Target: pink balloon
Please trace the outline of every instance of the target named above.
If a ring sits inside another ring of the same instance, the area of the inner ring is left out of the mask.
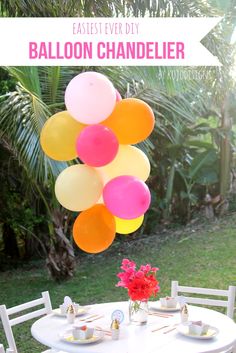
[[[103,192],[103,196],[104,202],[106,206],[112,214],[120,218],[127,219],[131,219],[136,218],[144,214],[147,210],[149,206],[151,201],[151,197],[150,192],[147,185],[142,181],[135,177],[131,176],[123,175],[124,176],[119,176],[109,181],[105,186]]]
[[[69,83],[66,89],[65,94],[65,102],[67,109],[73,118],[84,124],[96,124],[106,119],[112,112],[115,106],[116,102],[116,91],[114,87],[107,77],[99,73],[93,72],[84,72],[74,77]]]
[[[90,166],[97,167],[104,166],[112,161],[115,157],[118,151],[119,144],[117,139],[115,135],[112,130],[102,125],[91,125],[84,128],[79,135],[76,142],[76,148],[79,158],[85,163]]]
[[[122,98],[118,90],[116,88],[116,102],[118,102],[122,100]]]

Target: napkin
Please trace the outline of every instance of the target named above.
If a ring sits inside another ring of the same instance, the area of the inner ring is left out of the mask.
[[[69,296],[65,296],[64,299],[64,305],[68,307],[68,306],[72,304],[72,300]]]
[[[75,312],[76,316],[77,315],[80,308],[80,304],[76,303],[75,304],[69,296],[65,296],[64,299],[63,305],[62,303],[60,306],[61,314],[63,314],[63,315],[67,313],[67,310],[70,305],[73,305]]]
[[[180,296],[176,297],[176,298],[179,303],[181,308],[186,304],[186,298],[183,296]]]

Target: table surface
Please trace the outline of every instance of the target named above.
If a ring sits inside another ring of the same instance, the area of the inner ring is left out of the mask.
[[[72,327],[73,325],[68,324],[66,318],[57,316],[52,314],[42,317],[33,324],[31,330],[32,336],[41,343],[49,347],[61,350],[70,353],[109,353],[169,353],[173,352],[180,353],[213,353],[221,352],[233,345],[236,339],[236,324],[227,316],[216,311],[196,306],[189,306],[189,320],[200,320],[219,329],[219,334],[213,338],[208,340],[202,340],[186,337],[180,334],[176,329],[166,334],[162,333],[166,330],[152,332],[153,329],[166,325],[172,325],[180,323],[180,312],[170,313],[174,315],[169,318],[164,318],[149,315],[147,324],[142,326],[136,326],[128,323],[128,302],[116,302],[112,303],[108,303],[91,305],[88,314],[101,314],[105,316],[91,323],[95,326],[98,326],[104,329],[110,329],[111,317],[113,311],[117,309],[124,311],[125,319],[120,328],[120,336],[118,341],[112,340],[110,336],[105,335],[102,341],[91,344],[81,345],[73,344],[61,341],[59,334]],[[82,324],[82,315],[75,319],[75,324]],[[152,305],[150,301],[149,305],[150,309]]]

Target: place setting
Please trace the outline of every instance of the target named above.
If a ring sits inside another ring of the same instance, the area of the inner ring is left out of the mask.
[[[77,344],[81,345],[95,343],[103,339],[105,334],[105,333],[102,329],[91,326],[86,325],[82,325],[80,326],[75,326],[59,334],[60,339],[65,342],[72,344]]]
[[[203,323],[205,322],[199,321],[191,321],[193,322],[188,322],[184,324],[181,324],[177,326],[177,331],[181,334],[187,337],[195,339],[205,340],[214,338],[219,332],[219,329],[213,326]]]
[[[201,320],[195,321],[189,320],[189,309],[184,296],[176,297],[168,297],[162,298],[150,307],[153,309],[159,310],[162,312],[169,312],[167,311],[176,312],[180,312],[179,318],[180,322],[177,323],[171,322],[171,324],[164,324],[155,328],[150,331],[153,333],[159,333],[167,334],[172,332],[176,332],[186,337],[193,339],[207,340],[215,337],[219,333],[219,329],[215,327],[208,324]],[[175,315],[168,314],[167,316],[162,316],[165,318],[170,318]],[[151,315],[155,315],[155,313],[151,313]],[[157,315],[163,315],[158,313]],[[175,317],[176,320],[176,314]]]
[[[187,337],[195,339],[211,339],[215,337],[219,332],[219,329],[216,328],[207,323],[202,320],[194,321],[190,319],[191,317],[189,314],[188,304],[187,306],[186,302],[186,298],[182,296],[180,296],[178,300],[181,307],[180,314],[181,319],[181,323],[176,327],[178,333]]]
[[[154,302],[150,302],[150,308],[153,312],[153,310],[157,312],[164,312],[161,314],[166,314],[169,312],[175,312],[180,311],[180,305],[177,299],[177,298],[166,296],[167,297],[160,298],[160,300]]]
[[[71,298],[69,296],[65,296],[64,299],[63,303],[59,305],[59,307],[52,310],[52,313],[57,316],[62,317],[67,317],[69,308],[73,308],[73,313],[75,317],[84,315],[88,313],[90,309],[90,307],[88,306],[82,306],[78,303],[73,302]]]
[[[66,318],[68,324],[71,326],[64,331],[59,333],[59,337],[61,341],[72,344],[84,345],[89,344],[95,343],[102,340],[104,338],[105,334],[111,336],[111,331],[104,329],[99,326],[94,326],[93,322],[100,319],[105,316],[101,314],[88,314],[89,307],[82,308],[71,301],[70,297],[65,297],[63,303],[58,310],[60,316]]]

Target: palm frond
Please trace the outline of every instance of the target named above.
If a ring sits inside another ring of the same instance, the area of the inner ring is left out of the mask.
[[[49,183],[65,168],[67,164],[63,163],[59,163],[51,160],[44,155],[39,143],[39,136],[43,125],[49,116],[51,115],[46,105],[34,95],[24,90],[23,86],[18,86],[16,91],[6,95],[5,100],[1,103],[0,112],[1,135],[2,139],[7,141],[8,148],[14,156],[16,156],[19,162],[28,172],[29,176],[37,182],[44,183]]]

